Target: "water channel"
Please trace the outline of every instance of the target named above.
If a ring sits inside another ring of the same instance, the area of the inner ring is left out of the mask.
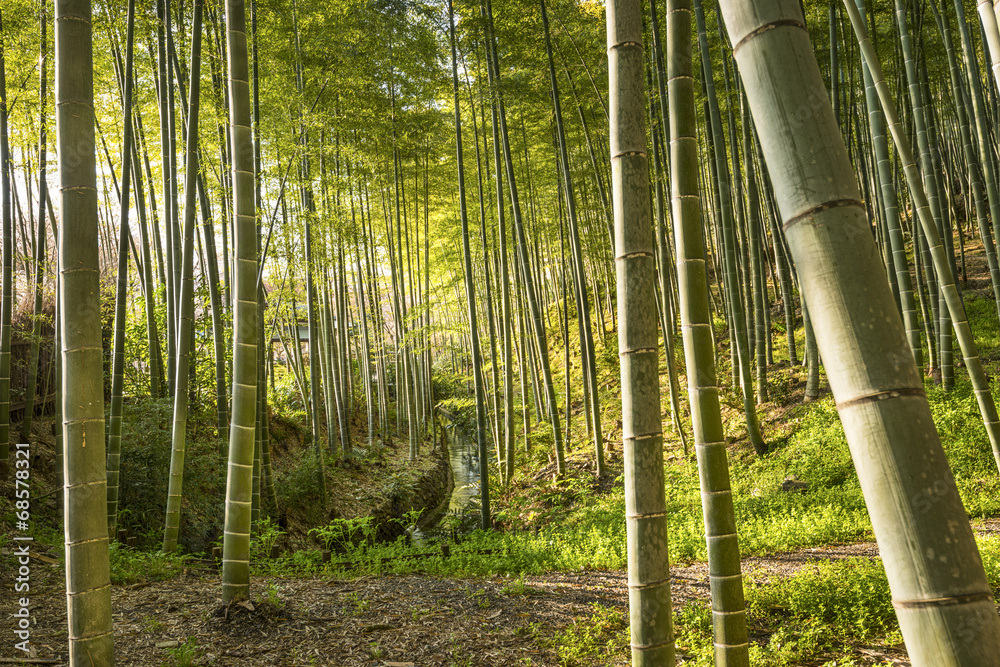
[[[448,513],[462,513],[471,500],[479,498],[480,490],[480,464],[478,448],[474,440],[456,425],[447,429],[448,435],[450,463],[454,486],[448,508]]]
[[[458,525],[465,523],[464,516],[470,503],[478,500],[480,493],[480,459],[476,442],[457,426],[453,425],[446,427],[449,459],[452,476],[453,488],[446,510],[433,523],[422,528],[411,526],[410,530],[413,543],[424,544],[428,538],[445,535]],[[442,520],[446,517],[455,517],[443,525]]]

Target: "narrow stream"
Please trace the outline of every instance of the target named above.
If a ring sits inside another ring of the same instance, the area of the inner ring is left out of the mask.
[[[477,499],[480,493],[480,462],[478,448],[474,440],[456,426],[451,426],[447,428],[449,448],[449,456],[453,482],[453,488],[446,513],[433,524],[422,529],[416,526],[410,526],[411,538],[415,544],[426,544],[427,539],[447,531],[441,524],[441,519],[449,515],[461,515],[472,500]]]
[[[471,499],[478,497],[480,492],[480,465],[478,448],[474,440],[458,427],[449,427],[449,431],[450,461],[454,487],[448,507],[449,512],[462,512]]]

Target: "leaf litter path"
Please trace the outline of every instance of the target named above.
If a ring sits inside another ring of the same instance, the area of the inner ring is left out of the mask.
[[[628,615],[627,578],[625,572],[601,571],[549,574],[522,578],[446,579],[417,575],[372,577],[350,580],[261,578],[253,582],[254,603],[222,609],[218,573],[192,568],[173,580],[113,587],[113,605],[117,665],[130,666],[188,664],[232,667],[314,665],[353,667],[483,667],[525,665],[555,667],[562,664],[553,645],[554,634],[594,615],[595,603]],[[65,609],[59,565],[38,563],[32,577],[42,585],[32,591],[32,612],[37,622],[32,634],[40,658],[65,658]],[[819,561],[879,556],[874,542],[826,546],[780,554],[744,558],[744,570],[749,580],[777,581]],[[673,602],[678,607],[690,602],[707,603],[709,591],[707,563],[677,564],[671,567]],[[907,665],[904,651],[859,645],[855,659],[863,663]],[[0,617],[10,619],[14,608],[13,595],[0,596]],[[182,664],[177,656],[192,639],[197,645],[192,662]],[[13,641],[0,642],[0,658],[24,656],[13,650]],[[607,655],[603,665],[629,665],[626,651],[619,655]]]

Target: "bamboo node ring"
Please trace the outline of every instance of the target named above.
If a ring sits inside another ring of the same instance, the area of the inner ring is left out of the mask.
[[[875,392],[852,399],[837,403],[836,407],[838,411],[864,404],[877,402],[889,399],[907,396],[912,396],[927,397],[923,388],[910,387],[908,388],[902,388],[892,389]]]
[[[828,201],[813,207],[785,221],[782,226],[786,231],[791,227],[800,222],[817,214],[831,209],[843,207],[857,207],[864,210],[864,204],[861,200],[847,198]]]
[[[782,27],[796,27],[807,31],[805,24],[801,21],[789,18],[776,21],[760,26],[742,38],[738,43],[733,46],[734,53],[746,43],[752,39],[774,29]]]
[[[973,603],[986,601],[993,602],[993,597],[991,592],[981,592],[961,595],[950,596],[937,598],[906,600],[893,600],[892,603],[895,608],[900,609],[917,609],[932,608]]]

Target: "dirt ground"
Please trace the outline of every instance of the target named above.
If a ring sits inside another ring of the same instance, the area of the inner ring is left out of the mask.
[[[464,580],[411,575],[345,580],[264,578],[253,582],[253,602],[226,608],[221,605],[221,584],[217,572],[194,566],[173,580],[113,587],[113,612],[117,663],[124,666],[177,665],[208,665],[229,667],[315,665],[354,667],[482,667],[525,665],[552,667],[562,665],[550,640],[558,632],[593,615],[595,603],[628,614],[627,574],[603,571],[525,577],[521,582],[510,578]],[[62,571],[57,563],[47,563],[50,554],[38,553],[32,560],[32,639],[36,664],[65,664],[66,616]],[[743,560],[747,578],[759,581],[787,576],[817,561],[857,557],[878,558],[877,546],[872,543],[829,546]],[[707,564],[699,563],[672,566],[674,606],[696,601],[707,603],[709,593]],[[8,619],[0,630],[0,664],[18,656],[10,622],[16,601],[9,594],[0,599],[0,617]],[[908,665],[903,649],[886,653],[884,648],[858,646],[856,658],[870,664]],[[609,656],[607,665],[628,665],[627,655]]]

